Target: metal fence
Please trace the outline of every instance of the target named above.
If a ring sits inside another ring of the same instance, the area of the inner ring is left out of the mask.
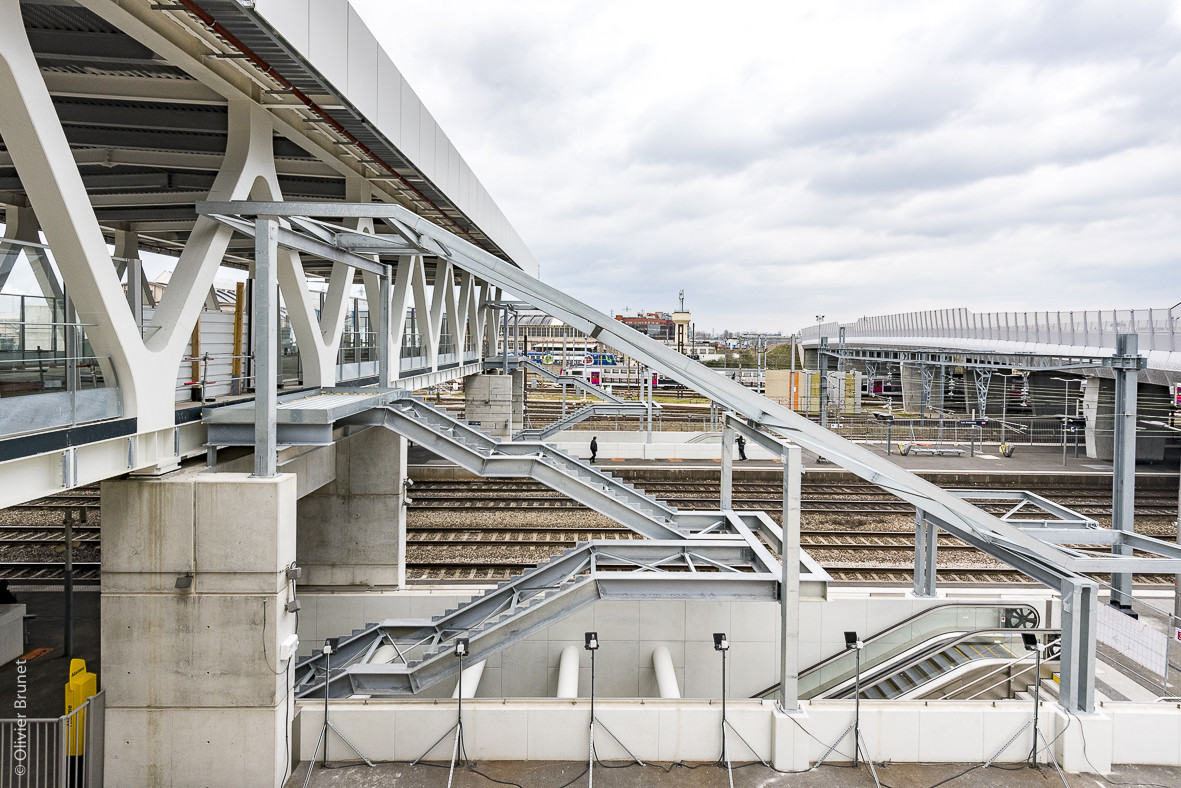
[[[103,784],[103,753],[105,718],[105,695],[101,692],[69,714],[58,718],[21,718],[0,720],[0,788],[100,788]]]
[[[1172,307],[1123,310],[1015,312],[977,313],[961,308],[902,313],[863,318],[848,324],[831,323],[804,327],[798,333],[802,340],[815,343],[817,336],[827,336],[831,346],[835,344],[843,327],[846,340],[916,338],[981,340],[1114,349],[1118,333],[1136,333],[1139,338],[1139,351],[1181,351],[1181,303]]]

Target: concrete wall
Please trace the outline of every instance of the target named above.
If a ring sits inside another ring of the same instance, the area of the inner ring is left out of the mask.
[[[1088,378],[1084,387],[1083,402],[1083,413],[1086,419],[1086,431],[1085,436],[1087,457],[1109,461],[1113,460],[1114,438],[1114,408],[1115,392],[1113,379]],[[1163,387],[1148,387],[1141,386],[1138,391],[1137,402],[1137,413],[1144,418],[1162,420],[1167,418],[1168,408],[1163,406]],[[1136,438],[1136,457],[1138,462],[1160,462],[1164,458],[1165,437],[1138,434]]]
[[[943,702],[861,702],[861,729],[866,748],[876,761],[980,764],[998,755],[998,763],[1022,763],[1034,743],[1032,726],[1022,731],[1033,715],[1031,701]],[[1048,702],[1041,704],[1039,726],[1064,771],[1073,772],[1110,771],[1112,763],[1178,763],[1177,708],[1136,707],[1129,704],[1103,704],[1095,714],[1073,716]],[[479,760],[584,760],[588,750],[589,700],[513,701],[472,700],[464,702],[464,742],[469,757]],[[808,769],[845,733],[855,718],[853,701],[804,702],[800,711],[790,716],[776,710],[770,701],[730,701],[726,718],[753,749],[753,753],[732,733],[727,736],[729,754],[736,763],[762,757],[783,770]],[[596,701],[595,715],[641,760],[714,762],[720,753],[721,704],[716,701],[668,700]],[[423,756],[456,720],[456,706],[451,703],[370,700],[332,702],[329,719],[370,759],[407,761]],[[323,721],[321,702],[300,702],[299,759],[309,759]],[[599,757],[609,760],[629,757],[619,744],[601,733],[595,738]],[[447,760],[453,740],[449,736],[428,752],[431,760]],[[847,763],[852,757],[847,736],[828,760]],[[1165,727],[1153,733],[1154,723]]]
[[[404,503],[407,439],[385,429],[371,428],[335,443],[335,479],[299,500],[296,555],[303,572],[301,584],[311,586],[401,587],[405,582],[406,521]]]
[[[104,564],[101,614],[102,686],[106,691],[105,774],[111,785],[282,785],[287,773],[286,736],[290,687],[279,644],[295,632],[295,616],[284,610],[288,597],[285,569],[295,558],[296,478],[291,475],[255,479],[245,474],[180,472],[163,478],[107,481],[102,486]],[[190,575],[191,586],[177,589],[176,580]]]
[[[514,413],[513,408],[513,377],[509,375],[480,374],[464,377],[465,407],[463,417],[494,437],[505,438],[511,437]]]
[[[909,413],[918,414],[922,412],[922,374],[920,364],[900,364],[900,373],[903,398],[903,410]],[[930,394],[927,404],[928,408],[943,408],[944,379],[940,368],[936,368],[936,373],[932,381]]]
[[[597,631],[602,645],[597,656],[597,692],[604,697],[659,698],[650,654],[658,644],[668,647],[684,698],[708,698],[720,695],[720,664],[712,643],[713,632],[727,632],[731,642],[732,695],[747,696],[764,690],[778,681],[779,606],[772,602],[677,601],[656,599],[643,601],[600,600],[488,659],[477,697],[551,697],[555,694],[559,656],[567,645],[578,645],[581,654],[579,694],[589,694],[589,658],[581,651],[584,631]],[[922,599],[897,590],[880,597],[836,591],[828,601],[801,601],[799,664],[804,668],[844,648],[843,631],[854,630],[864,634],[876,633],[932,605],[947,602],[946,598]],[[471,597],[463,594],[413,592],[374,594],[306,593],[301,595],[300,639],[307,644],[390,618],[429,618]],[[1044,610],[1044,595],[1026,589],[1004,598],[1034,601]],[[429,688],[424,697],[449,697],[455,682]],[[1001,597],[996,591],[967,599],[994,601]]]

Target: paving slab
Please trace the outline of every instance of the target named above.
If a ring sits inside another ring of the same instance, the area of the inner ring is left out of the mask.
[[[1052,767],[1032,768],[1012,764],[987,769],[971,764],[912,765],[877,765],[877,775],[883,788],[932,788],[943,783],[958,788],[1053,788],[1064,783]],[[456,788],[492,788],[498,784],[528,788],[582,788],[589,784],[585,763],[499,761],[457,767],[452,785]],[[396,784],[400,788],[434,788],[448,785],[448,764],[379,764],[371,768],[364,765],[324,769],[316,765],[308,788],[388,786]],[[610,763],[611,767],[595,765],[594,780],[600,785],[627,788],[701,788],[730,785],[726,770],[713,764],[699,764],[688,767],[659,764],[644,766]],[[739,788],[786,786],[809,788],[875,788],[875,780],[866,767],[854,768],[848,764],[826,765],[801,774],[777,773],[757,763],[733,770],[733,785]],[[1064,777],[1068,788],[1115,785],[1148,788],[1175,788],[1181,784],[1181,769],[1174,767],[1122,766],[1108,776],[1074,774]],[[287,783],[288,788],[300,788],[307,774],[307,763],[301,764]]]

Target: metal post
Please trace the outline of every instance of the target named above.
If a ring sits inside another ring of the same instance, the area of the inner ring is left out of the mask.
[[[277,324],[278,310],[277,297],[277,239],[278,223],[273,217],[261,217],[256,218],[255,253],[255,272],[257,305],[255,309],[256,343],[255,425],[254,434],[255,450],[254,477],[274,477],[277,471],[276,442],[277,403],[276,386],[278,361],[277,352],[278,337]]]
[[[1033,728],[1033,744],[1030,757],[1033,768],[1037,768],[1038,737],[1039,731],[1038,722],[1040,706],[1041,667],[1042,649],[1042,645],[1039,641],[1035,653],[1035,666],[1034,705]]]
[[[378,355],[378,386],[383,387],[389,386],[393,379],[393,364],[390,341],[391,309],[391,280],[393,272],[393,266],[386,266],[384,274],[379,279],[378,295],[380,302],[378,313],[377,329],[378,335],[377,349]],[[372,315],[372,304],[369,310]]]
[[[508,349],[509,313],[507,307],[502,307],[503,344],[502,351],[502,373],[508,375]]]
[[[595,713],[595,649],[590,650],[591,657],[590,714],[589,737],[588,774],[588,784],[593,787],[593,763],[595,755],[594,735]]]
[[[796,407],[796,398],[795,394],[796,388],[796,354],[797,350],[796,345],[796,336],[794,333],[791,338],[789,389],[789,394],[788,407],[794,411]]]
[[[925,517],[925,513],[920,509],[916,509],[915,524],[914,595],[922,597],[932,597],[936,595],[937,585],[937,545],[938,533],[934,524]]]
[[[860,690],[860,677],[861,673],[860,664],[860,656],[861,648],[857,647],[855,657],[855,709],[854,732],[854,743],[853,768],[859,767],[860,745],[859,718]]]
[[[732,509],[733,456],[733,446],[735,439],[735,432],[731,422],[732,417],[728,414],[723,415],[721,450],[721,474],[720,507],[723,511]]]
[[[64,656],[68,658],[73,656],[73,623],[74,593],[73,544],[72,512],[68,508],[65,512],[64,528],[65,544],[64,579],[65,608],[64,613]]]
[[[1125,362],[1113,364],[1115,379],[1115,393],[1113,471],[1113,498],[1112,529],[1128,533],[1134,532],[1134,518],[1137,394],[1138,371],[1133,367],[1129,370],[1125,360],[1138,356],[1137,334],[1118,334],[1115,359]],[[1112,573],[1111,578],[1112,593],[1110,602],[1125,610],[1130,608],[1132,577],[1130,573]],[[1123,543],[1113,545],[1113,554],[1121,556],[1132,556],[1132,549]]]
[[[827,356],[825,352],[827,338],[819,338],[817,364],[819,378],[818,382],[819,394],[819,412],[820,426],[827,429],[828,392],[827,369]]]
[[[1095,693],[1096,642],[1097,614],[1096,606],[1097,586],[1094,581],[1065,579],[1061,584],[1062,614],[1061,666],[1059,702],[1066,710],[1089,713],[1094,710]]]
[[[650,445],[652,441],[653,423],[653,408],[654,388],[652,378],[652,370],[646,367],[644,371],[647,390],[647,433],[646,442]]]
[[[800,555],[802,452],[799,446],[790,445],[783,448],[784,475],[783,480],[782,538],[780,554],[782,563],[781,620],[782,643],[780,672],[781,680],[781,701],[783,709],[788,712],[799,711],[798,684]]]

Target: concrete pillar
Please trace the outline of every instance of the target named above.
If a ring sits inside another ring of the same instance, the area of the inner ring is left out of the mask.
[[[1114,441],[1115,383],[1112,379],[1088,378],[1085,382],[1083,393],[1083,415],[1086,419],[1085,442],[1087,457],[1110,462],[1114,459]],[[1163,435],[1136,433],[1136,462],[1162,462],[1164,457],[1165,439]],[[1138,389],[1145,389],[1137,398],[1137,412],[1150,414],[1146,418],[1165,419],[1161,407],[1163,386],[1140,385]]]
[[[512,407],[512,375],[500,375],[478,374],[464,377],[465,405],[464,418],[495,438],[511,438],[513,412]]]
[[[903,410],[909,413],[919,414],[923,409],[923,384],[922,365],[917,363],[905,363],[900,365],[901,381],[903,397]],[[944,403],[944,378],[939,373],[938,367],[934,367],[935,374],[930,383],[930,394],[926,404],[927,408],[942,408]],[[934,415],[928,412],[928,416]]]
[[[913,594],[920,597],[933,597],[937,595],[937,561],[938,531],[934,524],[926,518],[923,510],[916,510],[915,523],[915,541]]]
[[[289,474],[260,478],[241,473],[179,473],[166,477],[104,481],[101,493],[104,547],[101,634],[104,669],[100,682],[106,691],[105,770],[107,784],[144,786],[201,785],[282,786],[289,765],[290,673],[281,645],[295,634],[295,615],[285,610],[290,598],[286,570],[295,557],[296,476]]]
[[[519,368],[511,373],[511,397],[512,401],[511,410],[511,431],[513,435],[523,429],[525,408],[525,396],[526,372],[524,368]]]
[[[405,584],[406,516],[404,508],[407,440],[384,428],[371,428],[337,442],[335,479],[299,500],[296,555],[303,572],[300,584],[310,586],[359,587],[354,591],[377,587],[401,587]]]

